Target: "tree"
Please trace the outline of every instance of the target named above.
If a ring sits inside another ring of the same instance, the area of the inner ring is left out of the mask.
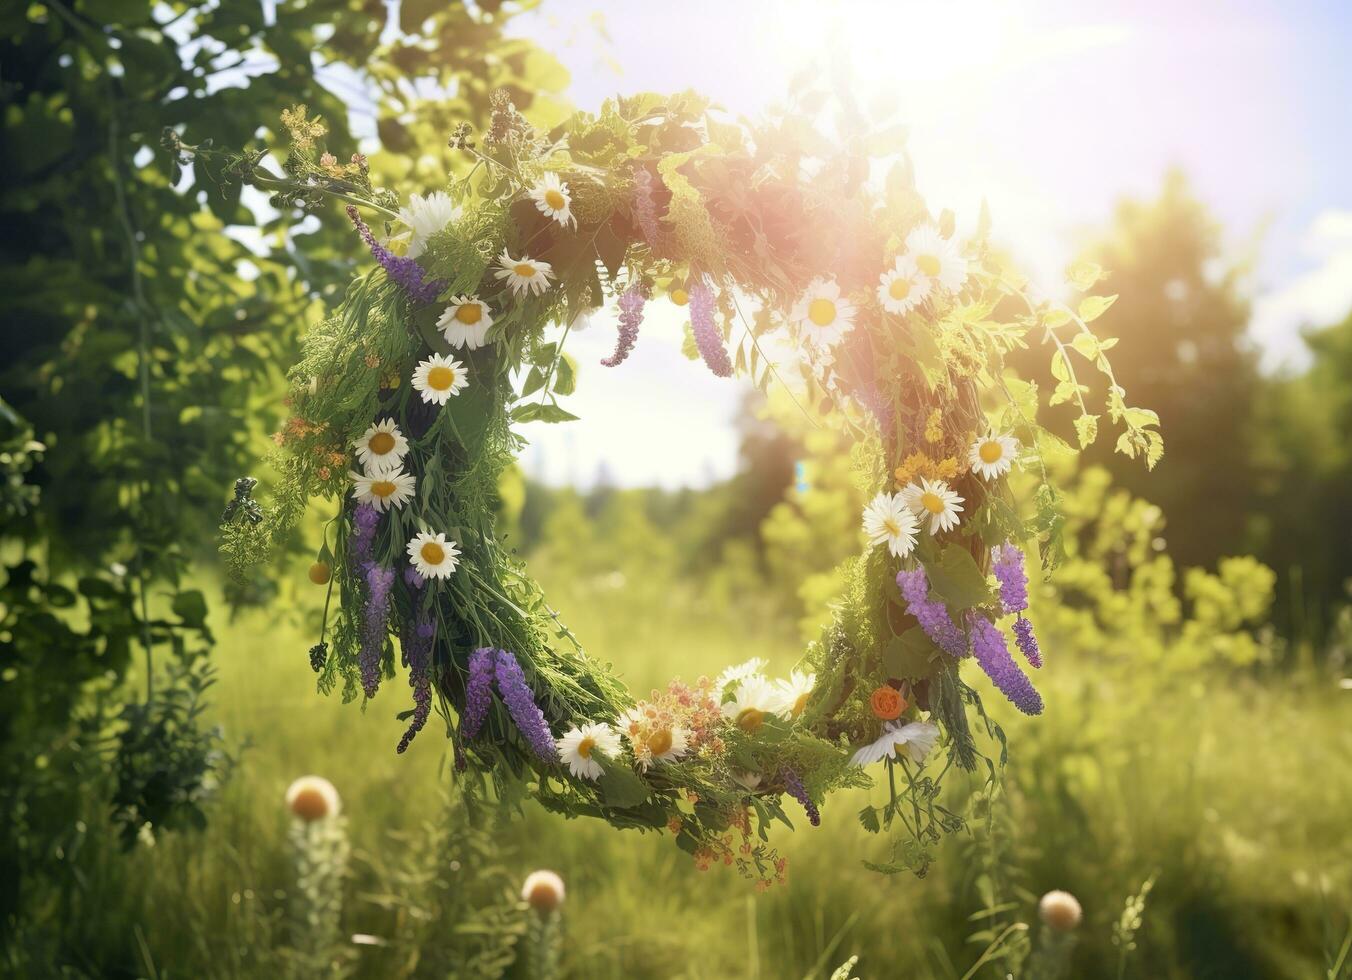
[[[81,925],[42,901],[44,882],[74,889],[80,849],[65,845],[86,797],[111,810],[131,843],[140,831],[200,823],[205,773],[220,760],[214,738],[197,723],[211,639],[205,597],[186,580],[191,557],[208,553],[233,480],[276,420],[279,374],[317,300],[336,291],[359,244],[339,214],[323,212],[315,229],[289,236],[293,214],[257,217],[208,154],[185,168],[159,147],[166,130],[185,143],[244,145],[297,102],[322,115],[333,146],[355,148],[344,102],[325,86],[325,68],[345,64],[373,99],[382,140],[413,163],[395,164],[435,187],[446,180],[450,119],[485,123],[493,90],[504,86],[528,112],[536,89],[559,87],[567,78],[551,57],[501,33],[511,14],[499,4],[402,3],[398,37],[381,41],[386,6],[376,0],[321,0],[303,5],[53,0],[0,13],[0,72],[5,92],[0,280],[5,310],[0,441],[24,446],[39,440],[46,452],[26,452],[20,506],[0,508],[0,538],[10,562],[0,575],[0,653],[7,679],[0,692],[0,929],[14,966],[30,961],[51,968]],[[143,694],[126,683],[137,648],[145,658]],[[231,228],[252,228],[262,248],[251,250]],[[447,95],[432,104],[419,98],[431,85]],[[546,101],[538,109],[548,122],[559,114]]]

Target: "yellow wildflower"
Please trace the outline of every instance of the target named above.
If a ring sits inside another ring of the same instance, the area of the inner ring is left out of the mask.
[[[928,417],[924,434],[925,440],[930,443],[938,443],[943,439],[942,419],[940,410],[936,408],[932,411]]]

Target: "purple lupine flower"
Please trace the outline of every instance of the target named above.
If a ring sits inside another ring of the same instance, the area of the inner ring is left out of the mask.
[[[470,739],[477,735],[487,717],[491,704],[491,688],[496,668],[497,651],[493,648],[483,647],[475,650],[469,658],[465,702],[461,715],[460,733],[463,738]]]
[[[712,372],[719,377],[731,377],[732,365],[717,327],[714,321],[714,304],[712,290],[703,281],[692,285],[689,290],[689,302],[692,331],[701,357]]]
[[[385,270],[389,279],[402,287],[412,301],[422,303],[432,303],[447,285],[441,280],[430,281],[426,280],[424,271],[415,259],[404,256],[396,256],[387,248],[379,243],[354,206],[348,204],[346,211],[372,255]]]
[[[1011,614],[1021,612],[1028,607],[1027,579],[1024,564],[1024,553],[1010,542],[993,550],[992,569],[999,583],[1000,598],[1004,613]]]
[[[619,332],[614,353],[600,362],[603,366],[616,367],[626,359],[634,346],[643,317],[644,297],[638,285],[629,287],[619,298],[620,313],[619,318]]]
[[[1013,625],[1017,648],[1022,652],[1029,664],[1034,668],[1041,668],[1043,664],[1039,644],[1033,630],[1032,622],[1020,615]]]
[[[653,179],[651,174],[646,168],[637,167],[634,174],[632,212],[645,240],[651,249],[656,249],[663,237],[662,230],[658,222],[653,192]]]
[[[415,590],[423,588],[425,584],[425,580],[411,564],[404,569],[404,579],[407,585]]]
[[[1004,636],[986,617],[972,612],[969,617],[973,648],[977,661],[995,684],[1018,709],[1028,715],[1037,715],[1043,711],[1044,705],[1042,698],[1029,679],[1014,661],[1008,650]]]
[[[367,698],[375,697],[380,681],[380,664],[386,633],[390,589],[395,579],[395,571],[371,563],[366,572],[368,597],[361,634],[359,661],[363,690]]]
[[[413,690],[414,710],[409,726],[397,746],[397,753],[401,754],[405,752],[413,739],[424,727],[429,717],[432,699],[431,684],[431,649],[436,627],[430,621],[422,620],[413,630],[404,636],[404,651],[409,663],[410,671],[409,681]]]
[[[819,826],[821,820],[819,810],[808,794],[805,787],[797,773],[793,769],[786,767],[780,772],[787,792],[803,806],[812,826]]]
[[[557,752],[555,740],[526,680],[520,665],[513,654],[504,650],[497,650],[496,678],[498,690],[520,732],[541,759],[548,762],[557,761]]]
[[[926,634],[935,644],[952,656],[961,658],[967,654],[967,642],[958,626],[953,622],[944,604],[929,598],[929,583],[922,567],[910,571],[904,570],[897,573],[896,580],[909,614],[915,617]]]

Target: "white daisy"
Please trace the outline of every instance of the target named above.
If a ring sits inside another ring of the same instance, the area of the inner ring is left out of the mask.
[[[416,572],[424,578],[445,578],[454,572],[459,563],[460,550],[454,541],[448,541],[443,533],[418,532],[408,543],[407,552]]]
[[[349,471],[349,477],[354,482],[353,494],[360,503],[369,504],[381,513],[392,507],[396,508],[401,507],[415,495],[416,479],[412,474],[404,473],[400,467],[389,471],[359,473],[355,471]]]
[[[550,288],[550,282],[554,277],[550,264],[524,257],[515,260],[505,248],[498,259],[499,267],[495,274],[498,280],[506,280],[515,295],[524,293],[538,295]]]
[[[612,759],[617,757],[621,748],[620,737],[610,725],[602,723],[589,723],[571,729],[556,741],[560,756],[575,777],[597,780],[604,773],[603,766],[592,756],[597,752]]]
[[[900,494],[879,493],[863,511],[863,529],[872,546],[887,543],[889,552],[895,557],[904,557],[910,554],[916,545],[919,528],[917,517],[904,502]]]
[[[567,185],[561,181],[556,173],[548,172],[534,187],[529,194],[539,211],[546,216],[554,219],[564,226],[576,223],[570,211],[570,195]]]
[[[483,346],[489,329],[493,323],[490,308],[475,295],[462,295],[452,299],[436,322],[446,341],[453,347],[474,350]]]
[[[969,451],[969,462],[973,471],[988,481],[1001,477],[1009,472],[1019,449],[1019,442],[1008,433],[997,435],[992,431],[972,444]]]
[[[897,314],[905,314],[925,300],[931,291],[931,280],[922,274],[913,258],[906,255],[897,257],[893,267],[881,275],[877,293],[878,300],[886,312]]]
[[[354,441],[357,459],[368,473],[382,472],[398,468],[408,450],[408,443],[397,426],[394,419],[387,417],[370,426],[360,438]]]
[[[805,673],[795,670],[788,679],[780,679],[775,683],[781,700],[780,713],[789,720],[797,719],[802,713],[812,694],[816,681],[816,673]]]
[[[419,363],[413,374],[412,385],[421,395],[425,402],[444,406],[450,397],[456,395],[468,385],[468,373],[464,364],[449,357],[433,353],[431,357]]]
[[[951,489],[945,481],[922,478],[919,484],[913,482],[901,491],[900,495],[904,503],[923,521],[926,516],[930,518],[929,533],[933,535],[956,527],[959,522],[958,514],[962,512],[964,499]]]
[[[757,657],[740,664],[726,668],[719,676],[715,684],[716,690],[722,693],[730,686],[762,673],[767,662],[762,658]]]
[[[852,765],[864,767],[889,758],[905,757],[917,764],[922,764],[937,742],[939,735],[939,728],[931,722],[913,722],[902,725],[890,722],[885,725],[881,734],[877,740],[858,749],[851,758]]]
[[[907,256],[914,262],[920,274],[931,282],[949,292],[955,292],[961,288],[967,277],[967,263],[953,242],[941,236],[937,227],[927,223],[914,228],[906,238]]]
[[[411,194],[407,205],[398,211],[398,219],[411,230],[406,256],[415,258],[423,252],[428,238],[459,218],[461,211],[445,192],[435,191],[425,198],[418,194]]]
[[[816,346],[824,348],[834,347],[853,325],[855,307],[849,300],[841,298],[840,289],[836,281],[819,278],[812,282],[793,308],[790,319],[797,324],[805,337]]]
[[[763,677],[753,676],[739,684],[732,700],[723,704],[722,709],[724,717],[746,733],[753,734],[761,728],[767,715],[775,714],[779,708],[780,696],[772,685]]]

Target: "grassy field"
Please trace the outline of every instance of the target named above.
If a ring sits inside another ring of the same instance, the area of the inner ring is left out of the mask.
[[[861,832],[855,817],[865,794],[828,799],[822,828],[781,834],[776,843],[790,860],[789,884],[760,895],[728,868],[700,872],[666,837],[617,832],[589,820],[565,821],[532,807],[512,822],[493,816],[491,839],[502,848],[492,877],[459,883],[481,870],[451,861],[426,826],[454,838],[466,828],[445,823],[442,793],[451,773],[436,716],[405,757],[394,755],[407,696],[391,686],[366,710],[315,695],[308,665],[305,592],[221,625],[220,674],[212,709],[233,740],[250,740],[201,834],[176,835],[137,851],[129,867],[112,858],[95,863],[85,908],[90,963],[133,959],[137,974],[154,977],[251,977],[296,972],[287,950],[297,940],[284,911],[293,885],[282,796],[292,777],[312,771],[331,778],[342,794],[355,858],[344,894],[343,933],[373,936],[350,950],[358,976],[433,975],[431,948],[458,927],[445,901],[409,911],[403,901],[433,886],[390,869],[422,868],[449,893],[506,895],[534,867],[555,868],[568,882],[561,949],[565,975],[579,977],[823,977],[849,954],[860,954],[860,977],[964,977],[988,943],[966,941],[986,924],[975,912],[1005,902],[999,916],[1035,923],[1035,897],[1053,887],[1078,894],[1086,910],[1072,975],[1152,977],[1327,977],[1347,938],[1352,852],[1346,816],[1352,809],[1352,738],[1345,693],[1312,679],[1217,675],[1161,689],[1147,677],[1098,668],[1086,652],[1049,650],[1046,718],[1024,724],[992,699],[1016,749],[992,820],[947,843],[928,878],[877,876],[859,862],[881,857],[885,842]],[[614,661],[634,690],[761,655],[784,671],[800,650],[791,630],[753,613],[708,607],[663,585],[613,580],[558,584],[552,594],[589,649]],[[1124,904],[1152,880],[1135,937],[1121,934]]]

